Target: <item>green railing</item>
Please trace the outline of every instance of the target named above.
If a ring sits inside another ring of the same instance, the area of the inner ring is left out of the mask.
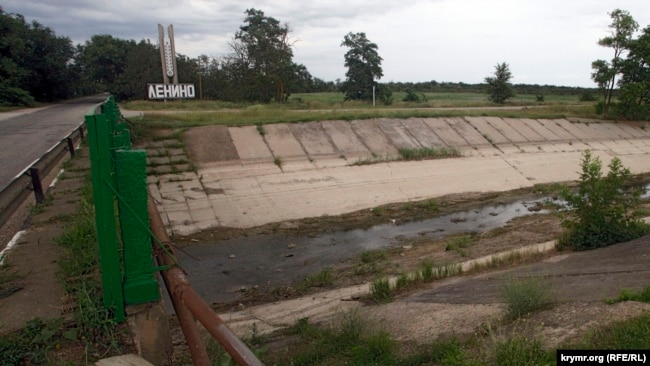
[[[96,214],[96,225],[102,277],[104,305],[113,311],[115,320],[121,323],[125,318],[125,305],[139,304],[159,300],[160,296],[158,284],[154,274],[158,269],[153,264],[151,240],[151,232],[149,228],[148,197],[146,182],[146,151],[131,149],[130,133],[114,99],[111,95],[101,106],[85,115],[90,152],[93,192]]]

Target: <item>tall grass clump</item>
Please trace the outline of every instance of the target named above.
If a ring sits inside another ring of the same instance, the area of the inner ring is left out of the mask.
[[[370,286],[371,296],[374,301],[381,303],[385,303],[390,302],[393,298],[393,289],[388,278],[382,277],[383,278],[378,278],[373,281]]]
[[[398,152],[402,160],[414,160],[435,159],[455,157],[460,157],[461,155],[460,151],[454,147],[442,147],[438,148],[432,147],[424,147],[420,148],[400,148]]]
[[[555,351],[548,351],[543,348],[541,342],[537,339],[531,339],[521,336],[516,336],[500,342],[498,341],[494,350],[495,354],[495,365],[506,366],[523,366],[550,365],[555,363],[556,356]]]
[[[509,278],[505,280],[501,287],[501,295],[503,300],[506,305],[506,313],[504,317],[506,321],[514,320],[534,312],[549,308],[555,301],[555,297],[552,291],[551,284],[547,278],[535,276],[527,277]]]
[[[581,164],[582,168],[577,192],[573,192],[565,187],[561,193],[561,198],[565,200],[569,209],[562,223],[566,230],[559,239],[559,246],[570,246],[577,250],[583,250],[592,249],[635,239],[649,232],[650,227],[632,213],[639,204],[641,189],[634,188],[630,183],[631,175],[630,170],[622,165],[620,159],[613,158],[608,166],[609,170],[608,175],[603,175],[601,161],[587,150],[584,154]]]
[[[300,350],[294,349],[288,356],[289,360],[281,360],[275,364],[306,365],[322,364],[333,365],[394,365],[397,361],[397,344],[386,331],[380,328],[370,320],[357,311],[343,314],[339,323],[332,326],[323,326],[311,324],[307,318],[300,319],[292,328],[290,332],[299,337],[302,346]]]

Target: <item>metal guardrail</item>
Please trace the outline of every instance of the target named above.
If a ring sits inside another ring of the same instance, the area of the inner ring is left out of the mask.
[[[84,126],[85,122],[82,122],[58,143],[53,146],[41,157],[30,164],[21,172],[14,177],[11,182],[4,187],[0,192],[0,226],[4,225],[15,212],[24,202],[32,191],[35,196],[36,203],[41,204],[44,200],[45,196],[43,190],[41,178],[47,176],[61,159],[68,153],[72,159],[75,155],[75,144],[84,138]]]

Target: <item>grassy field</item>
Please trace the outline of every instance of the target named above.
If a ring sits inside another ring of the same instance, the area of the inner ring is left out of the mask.
[[[544,102],[538,102],[535,95],[523,94],[517,96],[502,106],[489,102],[485,94],[477,93],[426,93],[426,101],[418,102],[402,102],[405,93],[394,93],[392,98],[396,101],[389,105],[379,103],[375,106],[367,102],[344,102],[342,93],[293,94],[286,104],[248,104],[201,100],[187,100],[163,102],[143,101],[135,101],[122,104],[121,108],[128,110],[143,111],[145,116],[141,120],[152,127],[187,127],[216,124],[234,126],[276,123],[285,123],[327,120],[346,120],[380,118],[402,118],[417,117],[424,118],[462,116],[489,116],[519,118],[569,118],[576,117],[598,119],[594,106],[595,102],[580,102],[577,96],[553,95],[545,96]]]

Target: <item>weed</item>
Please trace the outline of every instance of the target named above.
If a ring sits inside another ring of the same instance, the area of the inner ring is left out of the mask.
[[[534,312],[548,308],[554,303],[554,296],[552,292],[551,285],[547,278],[536,276],[522,277],[506,279],[501,288],[501,295],[506,305],[505,321],[513,320]]]
[[[427,210],[432,211],[434,212],[439,210],[440,206],[438,202],[434,199],[429,199],[419,203],[418,206]]]
[[[475,244],[474,237],[467,235],[462,236],[458,237],[448,240],[445,250],[448,251],[454,251],[463,257],[467,256],[467,251],[463,250]]]
[[[639,291],[635,291],[630,289],[622,289],[621,293],[618,297],[611,299],[605,300],[609,304],[613,304],[618,302],[631,301],[646,302],[650,302],[650,285]]]
[[[256,126],[258,132],[261,136],[265,136],[266,134],[265,128],[264,128],[263,124],[259,123]]]
[[[391,287],[390,282],[388,278],[383,277],[374,280],[370,286],[371,294],[371,298],[375,301],[379,303],[386,303],[392,301],[393,297],[393,291]]]
[[[361,253],[360,258],[362,263],[371,263],[385,260],[387,257],[386,253],[383,251],[372,250],[374,251],[365,251]]]
[[[300,288],[307,289],[313,287],[324,287],[331,286],[334,282],[334,275],[331,269],[324,269],[319,273],[315,275],[309,276],[302,280],[299,286]]]
[[[419,272],[421,278],[423,282],[430,282],[434,280],[435,276],[433,268],[433,263],[430,261],[424,261],[421,265],[421,269]]]
[[[646,313],[638,317],[618,322],[613,323],[605,327],[601,327],[593,330],[586,335],[582,344],[578,345],[579,348],[596,349],[647,349],[650,342],[650,314]]]
[[[411,279],[408,273],[403,273],[396,279],[395,286],[395,291],[399,291],[404,289],[410,286],[411,284]]]
[[[282,162],[283,164],[281,157],[277,156],[274,159],[274,164],[279,167],[278,168],[282,169]]]
[[[541,342],[537,339],[531,339],[521,336],[515,336],[515,337],[496,343],[495,350],[495,364],[502,366],[540,365],[553,364],[555,363],[556,356],[554,351],[547,351],[543,349]]]
[[[424,147],[422,148],[400,148],[398,152],[402,160],[413,160],[436,159],[455,157],[461,157],[460,151],[454,147],[442,147],[438,148],[432,147]]]

